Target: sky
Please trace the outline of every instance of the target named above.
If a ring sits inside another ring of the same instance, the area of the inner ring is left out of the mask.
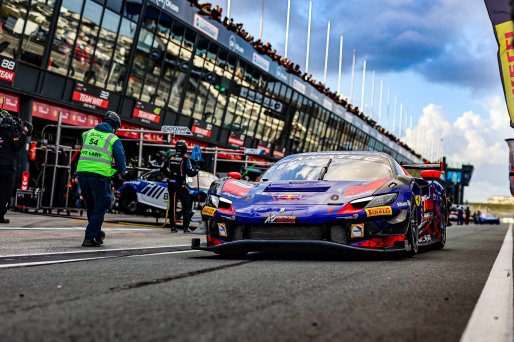
[[[508,149],[505,138],[514,138],[514,129],[510,128],[497,62],[497,45],[492,27],[483,0],[313,0],[313,5],[309,71],[318,80],[323,80],[327,27],[329,19],[331,27],[327,85],[337,91],[340,35],[344,37],[341,93],[348,98],[351,93],[351,74],[353,49],[357,51],[353,103],[360,106],[362,90],[363,61],[367,64],[364,97],[364,112],[378,122],[380,81],[383,81],[383,100],[380,124],[392,131],[402,139],[425,156],[444,153],[450,165],[471,164],[475,167],[470,186],[465,189],[465,200],[470,202],[483,201],[494,195],[510,196],[508,174]],[[305,71],[309,0],[291,0],[291,12],[288,51],[288,57]],[[263,40],[268,41],[283,56],[285,48],[287,0],[264,0]],[[235,21],[244,23],[244,28],[256,37],[259,35],[259,20],[261,13],[261,0],[231,0],[230,15]],[[228,0],[212,0],[212,4],[219,4],[227,16]],[[374,100],[372,100],[372,72],[376,71]],[[389,116],[387,112],[387,92],[391,93]],[[401,135],[400,130],[400,103],[403,110]],[[396,120],[394,118],[394,97],[397,101]],[[410,114],[413,118],[413,126],[410,130]],[[431,151],[428,142],[433,141]]]

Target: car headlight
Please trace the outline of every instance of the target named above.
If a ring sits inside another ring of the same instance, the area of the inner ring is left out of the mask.
[[[373,198],[366,206],[366,208],[375,207],[381,206],[393,203],[396,199],[398,197],[398,193],[392,193],[390,194],[375,196]]]
[[[210,195],[209,200],[210,204],[216,208],[222,208],[229,209],[232,205],[232,201],[220,196]]]
[[[368,208],[382,206],[393,203],[398,197],[398,193],[393,193],[389,194],[373,196],[369,196],[364,198],[357,199],[350,202],[354,207],[363,208]]]

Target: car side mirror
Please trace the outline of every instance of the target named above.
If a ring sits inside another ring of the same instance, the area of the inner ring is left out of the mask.
[[[440,179],[441,175],[441,171],[435,170],[424,170],[420,172],[422,178],[426,180],[435,180]]]
[[[237,172],[230,172],[226,175],[229,177],[234,179],[238,179],[238,180],[242,178],[242,177],[241,173]]]

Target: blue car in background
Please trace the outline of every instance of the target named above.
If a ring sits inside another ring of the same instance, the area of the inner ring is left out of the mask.
[[[492,214],[490,213],[481,213],[478,218],[479,225],[480,224],[500,224],[500,219]]]
[[[127,214],[151,214],[159,216],[164,216],[168,205],[168,194],[167,183],[163,174],[158,169],[144,173],[140,179],[124,182],[118,190],[119,210]],[[208,190],[212,182],[219,179],[211,173],[200,171],[197,177],[187,177],[187,185],[190,194],[194,202],[203,203],[206,198]]]

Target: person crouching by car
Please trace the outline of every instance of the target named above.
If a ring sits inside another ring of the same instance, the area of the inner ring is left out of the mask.
[[[176,213],[177,201],[180,200],[182,207],[182,213],[183,223],[182,228],[185,233],[189,232],[189,226],[191,218],[192,202],[189,190],[186,186],[187,177],[193,177],[197,175],[198,171],[197,167],[192,165],[191,161],[187,155],[187,143],[183,140],[179,140],[176,144],[174,153],[169,156],[161,168],[161,172],[168,178],[169,211],[171,212],[171,232],[176,232],[177,222],[177,215]]]
[[[116,130],[120,127],[121,121],[118,115],[114,112],[108,111],[103,119],[103,122],[92,129],[83,133],[81,154],[77,166],[77,176],[81,192],[86,205],[88,224],[86,228],[84,241],[81,246],[88,247],[97,247],[102,245],[105,235],[101,230],[105,214],[112,204],[111,177],[118,171],[120,175],[124,175],[126,171],[126,160],[124,150],[121,142],[115,134]],[[115,168],[112,167],[113,158],[115,162]]]

